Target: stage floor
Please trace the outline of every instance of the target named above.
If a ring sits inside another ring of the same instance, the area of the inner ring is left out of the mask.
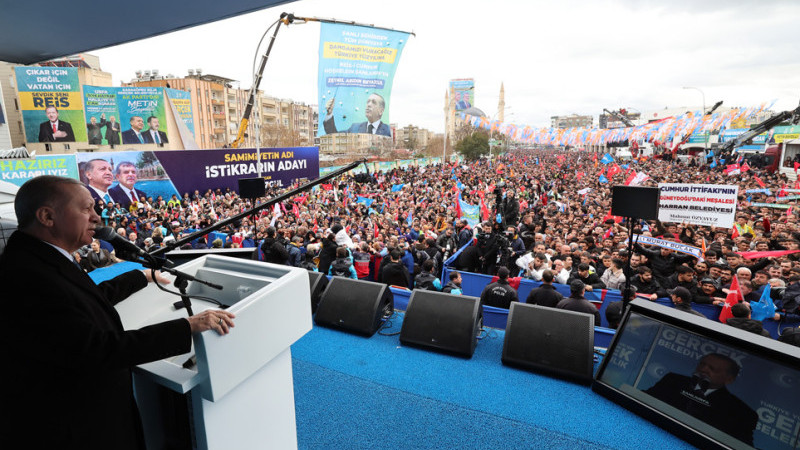
[[[441,449],[446,448],[482,449],[567,448],[681,449],[693,447],[591,391],[589,387],[504,366],[501,361],[504,331],[493,329],[479,342],[473,357],[468,359],[400,345],[399,336],[376,335],[366,338],[316,326],[292,348],[299,448],[305,449],[340,448],[354,449],[393,448]],[[388,332],[399,332],[403,315],[396,315]]]

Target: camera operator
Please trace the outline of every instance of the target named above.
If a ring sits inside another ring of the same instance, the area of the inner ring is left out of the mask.
[[[478,236],[478,240],[477,245],[479,252],[481,264],[481,273],[493,275],[496,267],[499,254],[500,246],[498,240],[501,234],[493,232],[492,225],[488,222],[483,224],[482,234],[481,232]]]
[[[458,250],[457,243],[457,239],[452,226],[448,225],[444,232],[439,235],[436,241],[436,245],[442,254],[442,260],[445,261]]]
[[[533,247],[535,240],[535,228],[534,219],[532,214],[527,214],[523,217],[522,222],[519,226],[519,237],[522,239],[525,249],[530,249]]]
[[[503,216],[504,224],[508,226],[516,226],[519,220],[520,208],[519,202],[515,196],[515,192],[512,188],[506,191],[506,195],[500,204],[501,206]]]

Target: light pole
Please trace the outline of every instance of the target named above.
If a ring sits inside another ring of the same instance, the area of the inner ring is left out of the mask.
[[[696,87],[686,86],[682,88],[685,89],[691,89],[696,90],[700,92],[702,97],[702,103],[703,107],[701,117],[705,117],[706,109],[705,96],[703,91]],[[706,156],[707,152],[708,134],[705,134],[704,143],[704,157]]]

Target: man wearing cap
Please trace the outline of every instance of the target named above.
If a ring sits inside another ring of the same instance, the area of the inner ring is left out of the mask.
[[[723,305],[725,302],[726,295],[723,291],[719,289],[719,285],[716,281],[709,277],[708,277],[701,280],[700,285],[700,292],[693,296],[693,301],[697,303],[706,304]]]
[[[510,272],[506,267],[500,267],[497,272],[498,277],[498,281],[490,284],[485,287],[481,295],[480,300],[482,305],[495,307],[509,309],[512,301],[519,301],[517,291],[509,285],[508,279]]]
[[[680,286],[668,291],[676,310],[681,311],[705,318],[705,316],[691,308],[692,294],[685,288]]]
[[[581,312],[591,314],[594,316],[594,323],[599,326],[601,323],[601,317],[599,312],[595,306],[584,298],[585,286],[583,282],[578,279],[576,279],[570,282],[570,297],[561,300],[556,306],[557,309],[563,309],[571,311]]]

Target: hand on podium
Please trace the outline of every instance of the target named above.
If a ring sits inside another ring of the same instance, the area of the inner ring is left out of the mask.
[[[198,333],[213,329],[220,335],[224,335],[230,332],[230,328],[235,327],[233,320],[236,316],[229,312],[221,310],[207,310],[192,316],[187,319],[189,321],[192,334]]]

